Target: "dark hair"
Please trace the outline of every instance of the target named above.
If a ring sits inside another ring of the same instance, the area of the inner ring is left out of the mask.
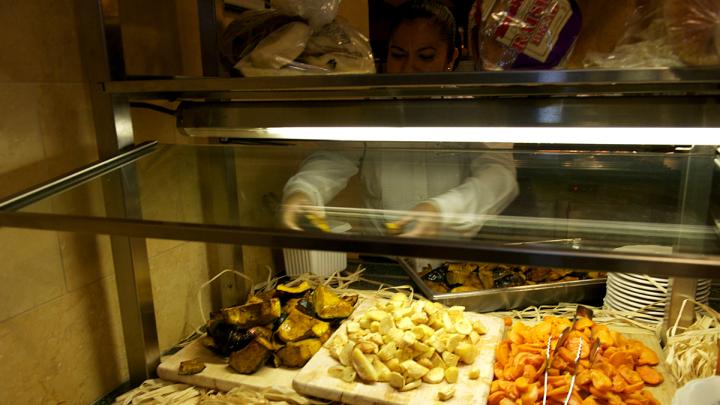
[[[409,0],[399,6],[396,10],[391,24],[390,37],[392,38],[396,30],[402,23],[424,18],[431,20],[438,29],[442,38],[447,42],[448,53],[447,57],[449,61],[455,49],[456,24],[454,16],[448,8],[439,0]]]

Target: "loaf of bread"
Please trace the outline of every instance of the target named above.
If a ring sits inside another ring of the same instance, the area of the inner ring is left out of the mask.
[[[664,16],[666,21],[670,43],[675,53],[687,64],[699,66],[720,65],[720,0],[667,0],[664,9]]]
[[[574,0],[482,0],[482,23],[478,32],[477,45],[478,53],[483,69],[490,70],[527,68],[536,69],[551,68],[560,64],[570,51],[580,31],[582,24],[581,11]]]

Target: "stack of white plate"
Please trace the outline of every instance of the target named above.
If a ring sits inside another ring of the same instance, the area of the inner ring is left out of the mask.
[[[607,290],[605,300],[605,306],[611,309],[637,312],[636,319],[653,323],[657,323],[663,320],[666,305],[670,297],[671,289],[668,278],[653,277],[641,274],[623,273],[609,273],[607,279]],[[707,304],[709,300],[712,280],[700,279],[697,284],[696,293],[696,301]]]

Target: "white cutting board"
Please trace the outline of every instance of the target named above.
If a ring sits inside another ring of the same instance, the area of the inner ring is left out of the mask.
[[[264,388],[274,386],[291,387],[293,378],[298,374],[299,369],[274,368],[266,365],[253,374],[247,375],[237,373],[229,366],[226,359],[217,355],[202,345],[201,338],[195,340],[178,352],[163,360],[157,369],[158,376],[165,380],[185,383],[223,391],[228,391],[236,387]],[[177,374],[181,361],[199,359],[206,363],[206,368],[200,373],[186,376]]]
[[[324,347],[302,368],[293,381],[293,387],[298,393],[348,404],[364,405],[435,404],[445,404],[480,405],[486,402],[494,372],[493,367],[496,347],[503,335],[504,323],[502,319],[492,316],[466,312],[466,317],[471,320],[479,320],[484,324],[487,331],[479,343],[479,353],[474,365],[459,365],[460,373],[456,387],[455,396],[450,400],[441,402],[436,399],[438,390],[447,386],[446,382],[435,384],[423,383],[419,388],[405,392],[400,392],[385,383],[366,384],[361,382],[348,383],[328,375],[327,371],[330,367],[339,363],[331,357],[328,350]],[[356,310],[351,318],[357,318],[368,310],[372,305],[367,301]],[[480,379],[470,380],[467,373],[474,366],[480,370]],[[344,323],[335,333],[344,333],[346,325]]]

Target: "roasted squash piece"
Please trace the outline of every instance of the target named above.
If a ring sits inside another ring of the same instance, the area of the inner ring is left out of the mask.
[[[258,370],[269,359],[272,354],[272,350],[265,345],[262,341],[265,338],[257,338],[242,349],[231,354],[229,359],[229,363],[232,368],[239,373],[244,374],[251,374]]]
[[[190,360],[182,361],[179,366],[178,373],[180,375],[193,375],[199,373],[206,368],[206,364],[199,359],[192,359]]]
[[[354,309],[353,305],[341,299],[326,287],[321,285],[316,288],[312,295],[312,301],[315,312],[322,319],[327,319],[346,318],[350,316]]]
[[[292,309],[283,323],[278,327],[278,336],[285,342],[294,342],[311,337],[319,337],[324,335],[328,331],[330,327],[328,323],[314,318],[305,314],[297,309]]]
[[[244,305],[221,309],[224,321],[230,324],[238,326],[242,328],[250,328],[256,326],[269,324],[281,315],[281,309],[280,300],[273,298],[268,300]]]
[[[648,366],[640,366],[636,370],[644,382],[649,385],[657,385],[663,382],[663,376],[653,368]]]
[[[296,342],[290,342],[275,353],[280,360],[280,362],[283,366],[295,368],[300,367],[306,364],[309,360],[322,346],[320,339],[307,339]]]
[[[295,286],[290,286],[286,284],[281,284],[276,287],[276,296],[284,301],[288,300],[292,298],[300,298],[305,294],[313,288],[307,281],[302,281],[301,283]]]
[[[287,284],[282,284],[276,287],[276,291],[283,292],[296,295],[302,295],[313,287],[306,281],[302,281],[301,283],[296,286],[290,286]]]

